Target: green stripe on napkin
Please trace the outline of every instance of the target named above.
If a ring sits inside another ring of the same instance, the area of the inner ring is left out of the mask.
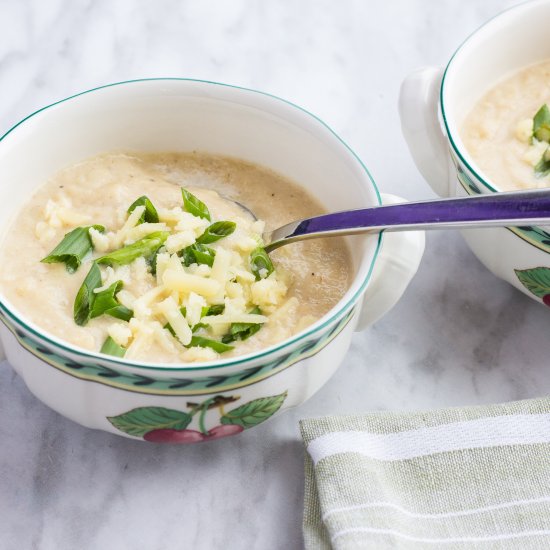
[[[550,399],[538,399],[501,405],[449,409],[438,411],[414,413],[381,413],[305,420],[301,422],[302,435],[307,448],[304,538],[307,549],[396,548],[470,548],[514,548],[537,549],[550,548]]]

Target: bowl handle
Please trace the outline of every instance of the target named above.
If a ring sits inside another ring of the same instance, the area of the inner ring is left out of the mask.
[[[449,185],[449,171],[447,139],[442,130],[439,118],[439,94],[443,73],[442,68],[426,67],[417,70],[410,74],[402,83],[399,96],[399,109],[402,131],[414,161],[419,171],[437,195],[441,197],[446,197],[450,196]]]
[[[384,233],[382,243],[371,278],[364,295],[356,331],[363,330],[387,313],[397,302],[403,294],[418,269],[424,251],[425,243],[424,231],[406,231],[406,232]],[[382,194],[382,201],[383,205],[405,202],[402,198],[388,194]]]

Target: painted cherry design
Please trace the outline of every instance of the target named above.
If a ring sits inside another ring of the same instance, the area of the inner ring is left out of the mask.
[[[195,443],[203,441],[212,440],[238,434],[244,430],[243,426],[232,424],[219,425],[209,430],[206,430],[205,421],[206,412],[211,408],[220,408],[220,414],[226,402],[230,402],[235,398],[223,398],[221,395],[207,400],[201,404],[191,404],[194,410],[191,414],[199,413],[199,430],[162,428],[153,430],[148,432],[143,436],[146,441],[161,443]]]
[[[149,432],[143,436],[146,441],[158,443],[195,443],[235,435],[244,431],[244,428],[238,425],[228,424],[226,425],[219,425],[213,428],[206,433],[202,433],[199,431],[186,429],[182,430],[168,429],[156,429]]]
[[[187,411],[155,406],[138,407],[116,416],[106,418],[115,428],[133,437],[142,437],[145,441],[157,443],[193,443],[208,441],[238,434],[251,427],[263,422],[276,413],[282,405],[287,395],[286,391],[277,395],[256,398],[226,412],[223,407],[239,400],[240,396],[232,395],[217,395],[202,402],[187,402]],[[207,430],[207,412],[218,408],[219,416],[219,425]],[[198,419],[196,429],[188,429],[194,417]]]

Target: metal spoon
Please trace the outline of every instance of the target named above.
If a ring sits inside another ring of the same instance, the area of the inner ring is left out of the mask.
[[[494,227],[503,226],[550,225],[550,188],[517,192],[494,193],[469,197],[413,202],[337,212],[300,220],[287,224],[264,235],[267,253],[288,243],[314,238],[386,231],[395,231]]]

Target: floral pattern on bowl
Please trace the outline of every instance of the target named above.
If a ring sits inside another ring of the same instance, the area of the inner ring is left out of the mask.
[[[157,376],[150,370],[145,373],[129,371],[121,368],[106,357],[103,362],[93,361],[77,361],[57,352],[50,346],[26,334],[0,310],[0,319],[13,334],[21,346],[43,362],[74,377],[136,393],[156,395],[208,395],[214,391],[221,392],[245,387],[270,377],[292,366],[298,362],[314,355],[325,347],[348,325],[356,310],[352,307],[342,318],[325,332],[309,340],[305,340],[289,352],[267,361],[261,365],[249,367],[226,374],[214,374],[203,376],[190,375],[182,376],[175,371],[172,376]]]
[[[113,417],[107,417],[108,421],[117,429],[128,435],[142,438],[147,441],[158,443],[194,443],[211,440],[238,434],[247,429],[263,422],[275,414],[281,408],[288,391],[281,394],[252,400],[226,412],[224,407],[239,400],[240,396],[232,396],[217,395],[199,403],[187,402],[188,411],[184,411],[160,407],[139,407]],[[210,428],[206,428],[206,412],[216,408],[219,412],[219,424]],[[189,429],[189,425],[196,419],[196,429]]]
[[[538,298],[540,298],[544,304],[550,307],[550,268],[546,267],[538,267],[534,268],[521,270],[515,270],[516,275],[523,286],[532,294]]]

